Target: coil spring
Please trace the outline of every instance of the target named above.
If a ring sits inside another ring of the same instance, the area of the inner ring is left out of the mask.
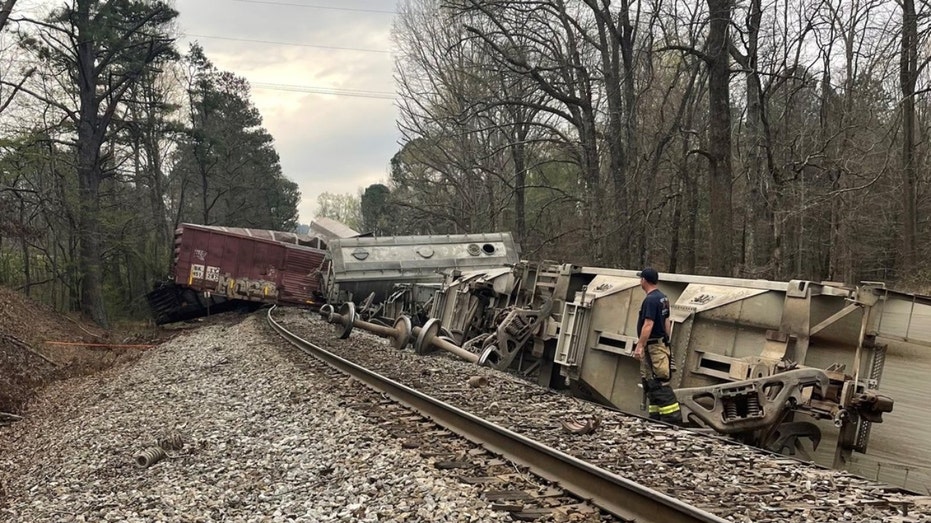
[[[505,331],[509,334],[514,337],[520,336],[527,325],[524,320],[524,318],[517,316],[505,327]]]
[[[135,464],[141,468],[147,468],[168,456],[167,455],[162,447],[150,447],[135,456]]]
[[[182,449],[184,445],[184,442],[180,434],[174,433],[166,437],[157,440],[157,445],[161,448],[167,451],[178,451]]]
[[[758,416],[762,410],[761,407],[758,395],[755,392],[747,396],[747,406],[748,416]]]
[[[736,403],[732,400],[727,400],[725,403],[725,415],[726,419],[734,419],[738,417],[738,412]]]

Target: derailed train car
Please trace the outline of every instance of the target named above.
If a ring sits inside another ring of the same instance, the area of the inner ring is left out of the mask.
[[[796,455],[922,491],[931,483],[931,441],[925,429],[930,387],[919,377],[931,368],[931,298],[892,291],[879,282],[856,286],[810,281],[784,282],[663,274],[658,285],[673,303],[671,345],[678,367],[672,381],[688,424],[777,452]],[[570,389],[573,393],[635,414],[643,411],[638,362],[632,355],[637,340],[636,321],[643,294],[635,271],[560,264],[523,262],[510,266],[471,270],[448,270],[443,285],[428,302],[430,319],[411,331],[409,322],[395,321],[397,346],[412,342],[416,351],[426,353],[435,344],[469,360],[536,378],[541,385]],[[346,316],[330,309],[325,315],[332,322],[345,322]],[[896,404],[892,424],[879,425]],[[355,317],[351,307],[340,310]]]
[[[265,304],[318,305],[324,302],[322,290],[322,274],[326,269],[326,246],[321,239],[277,231],[196,225],[184,223],[175,232],[175,256],[170,280],[162,283],[146,296],[156,324],[170,323],[243,307],[251,307]]]
[[[518,248],[510,233],[368,237],[341,238],[331,240],[328,247],[329,264],[323,280],[328,303],[354,302],[363,318],[380,318],[391,321],[400,313],[422,317],[436,292],[445,280],[445,272],[496,269],[516,265],[520,260]]]
[[[780,453],[807,455],[825,465],[849,469],[901,485],[929,488],[931,441],[922,426],[926,422],[928,385],[910,379],[908,365],[931,371],[931,298],[892,291],[877,282],[856,286],[806,281],[782,282],[665,274],[658,284],[673,304],[671,346],[679,368],[671,381],[689,423]],[[457,343],[481,355],[478,362],[537,376],[542,385],[571,388],[575,393],[636,414],[644,407],[637,360],[631,356],[637,340],[636,321],[643,294],[635,271],[556,264],[524,264],[510,270],[477,271],[449,277],[434,303],[431,315],[449,330]],[[887,391],[895,391],[896,413],[890,428],[876,430],[885,415],[893,410],[893,396]],[[874,449],[872,459],[856,458],[852,452],[865,453],[869,443]],[[889,360],[896,366],[894,373],[885,372]],[[903,437],[902,428],[914,428]]]

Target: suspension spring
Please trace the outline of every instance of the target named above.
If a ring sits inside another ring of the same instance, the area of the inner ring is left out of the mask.
[[[150,447],[135,456],[134,458],[136,465],[142,468],[147,468],[168,456],[161,447]]]
[[[738,418],[738,414],[736,402],[730,399],[725,400],[725,417],[729,420]]]
[[[505,331],[509,334],[514,337],[518,337],[521,333],[521,332],[525,327],[525,325],[522,317],[516,317],[506,326]]]

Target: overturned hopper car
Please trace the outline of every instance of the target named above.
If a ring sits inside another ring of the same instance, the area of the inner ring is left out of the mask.
[[[146,296],[157,325],[194,318],[213,313],[265,304],[313,305],[323,302],[321,272],[326,270],[326,249],[320,239],[277,231],[182,224],[175,232],[175,256],[170,280],[162,283]]]
[[[658,287],[672,302],[671,348],[679,367],[672,380],[682,411],[690,423],[777,452],[807,456],[824,465],[845,468],[898,485],[924,490],[931,480],[931,441],[926,432],[928,385],[921,377],[931,370],[931,298],[889,290],[881,283],[869,282],[854,286],[828,282],[751,280],[664,273]],[[545,386],[570,388],[574,393],[635,413],[643,410],[638,360],[633,357],[638,312],[644,296],[636,271],[571,265],[523,263],[509,270],[475,270],[448,279],[434,301],[431,316],[460,347],[479,355],[479,363],[534,376]]]

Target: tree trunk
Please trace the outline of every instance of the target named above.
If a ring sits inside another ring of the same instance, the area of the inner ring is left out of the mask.
[[[202,225],[210,225],[209,215],[208,190],[208,178],[205,171],[201,169],[201,187],[202,221]]]
[[[526,247],[524,243],[526,239],[525,194],[526,176],[526,153],[525,142],[527,134],[526,126],[521,123],[516,125],[517,131],[510,148],[514,167],[515,225],[516,243],[521,246]]]
[[[101,264],[101,237],[99,187],[102,179],[100,150],[104,137],[103,131],[106,127],[100,120],[95,69],[96,65],[93,31],[88,25],[91,19],[89,1],[78,2],[78,42],[76,48],[77,66],[80,70],[79,94],[80,102],[77,135],[77,168],[79,197],[78,236],[80,244],[78,265],[81,278],[81,310],[99,325],[105,328],[109,326],[103,295]]]
[[[584,157],[582,163],[584,181],[583,218],[589,229],[589,244],[592,255],[592,263],[599,266],[605,262],[605,241],[603,223],[604,218],[603,205],[603,191],[601,185],[599,154],[597,144],[594,113],[588,107],[581,112],[582,123],[580,127],[583,134],[581,145]]]
[[[92,146],[81,145],[79,153],[79,163],[78,170],[80,202],[79,255],[79,265],[81,273],[81,310],[99,325],[105,328],[109,325],[103,298],[102,277],[100,251],[101,244],[100,240],[101,236],[99,194],[100,177],[95,167],[88,167],[89,155],[93,155]]]
[[[17,1],[18,0],[5,0],[0,7],[0,31],[6,26],[9,17]]]
[[[764,129],[764,104],[761,80],[758,68],[758,50],[760,25],[762,17],[761,0],[751,0],[747,20],[746,36],[747,44],[747,55],[742,65],[747,71],[746,85],[747,91],[747,132],[749,141],[748,168],[749,196],[745,204],[747,220],[745,224],[745,242],[746,248],[744,264],[748,276],[757,277],[773,277],[771,262],[773,251],[773,225],[772,198],[770,185],[771,171],[768,160],[768,142]]]
[[[30,261],[29,245],[27,240],[24,236],[21,240],[21,248],[23,259],[23,272],[24,278],[23,291],[26,296],[31,296],[32,278],[31,259]]]
[[[483,174],[485,189],[485,195],[484,202],[479,202],[477,212],[473,211],[478,223],[470,232],[479,232],[482,230],[494,231],[498,230],[498,200],[495,196],[496,192],[495,187],[495,180],[491,175]]]
[[[733,244],[731,130],[729,95],[729,68],[728,29],[730,22],[732,0],[708,0],[710,19],[708,38],[709,84],[709,143],[708,148],[710,168],[709,173],[710,197],[713,203],[710,207],[710,271],[712,275],[731,276],[733,272]]]
[[[162,151],[159,146],[158,140],[163,130],[159,128],[155,112],[147,107],[145,111],[147,122],[147,128],[142,140],[142,146],[148,161],[147,167],[150,203],[156,244],[154,255],[160,263],[163,259],[169,261],[169,267],[173,259],[173,252],[172,231],[168,222],[168,211],[165,204],[165,191],[163,185]],[[157,88],[149,84],[142,87],[148,102],[155,104],[158,97]],[[160,264],[156,277],[165,276],[160,272],[163,268]]]
[[[697,257],[697,224],[699,217],[699,201],[698,180],[690,178],[685,178],[686,196],[686,228],[684,256],[685,272],[691,274],[696,273]]]
[[[684,201],[683,190],[682,192],[681,181],[679,181],[678,195],[675,199],[674,208],[670,230],[671,241],[670,248],[670,253],[668,267],[669,273],[676,273],[678,269],[678,263],[680,247],[680,231],[682,224],[682,209]]]
[[[607,5],[600,5],[592,0],[586,1],[594,15],[598,32],[598,49],[601,63],[607,108],[607,117],[604,143],[608,153],[608,176],[612,189],[612,215],[614,224],[625,224],[610,232],[610,261],[614,265],[629,266],[632,258],[631,253],[643,251],[643,244],[636,245],[631,239],[642,241],[643,234],[632,234],[632,226],[643,231],[646,226],[642,219],[636,226],[631,219],[632,203],[640,200],[631,192],[637,186],[628,182],[629,157],[636,152],[626,151],[632,144],[634,134],[632,130],[636,117],[634,111],[636,98],[633,69],[633,39],[628,14],[629,6],[626,0],[622,1],[615,21]]]
[[[915,266],[917,255],[917,195],[918,175],[915,157],[915,89],[918,69],[917,54],[918,31],[914,0],[902,0],[903,16],[900,69],[900,80],[903,97],[902,106],[903,129],[902,156],[903,198],[901,275]]]

